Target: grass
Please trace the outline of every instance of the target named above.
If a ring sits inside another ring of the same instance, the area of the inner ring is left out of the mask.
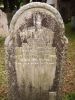
[[[68,39],[73,41],[74,39],[75,41],[75,31],[71,29],[71,24],[69,23],[65,25],[66,29],[65,27],[66,35],[68,38]]]
[[[65,100],[75,100],[75,93],[68,93],[70,94],[66,94],[63,98]]]
[[[4,60],[5,58],[4,45],[4,41],[5,39],[1,37],[0,38],[0,100],[7,100],[6,96],[7,98],[7,82],[6,75],[5,66],[4,68],[5,64]],[[68,63],[69,61],[72,67],[71,69],[74,68],[75,70],[75,32],[71,30],[71,26],[70,23],[68,24],[66,24],[66,36],[68,37],[69,41],[68,50],[67,55],[67,57]],[[70,93],[65,94],[63,100],[75,100],[75,92],[74,94],[75,89],[75,87],[73,92],[72,90],[73,93],[70,92]],[[72,81],[72,78],[71,79]]]
[[[63,100],[75,100],[75,30],[74,32],[71,28],[71,24],[69,23],[65,25],[66,29],[65,28],[66,37],[67,37],[69,41],[67,55],[67,59],[68,67],[67,65],[65,69],[67,70],[65,74],[65,79],[66,77],[65,81],[64,85],[65,83],[64,89],[65,87],[67,91],[66,92],[64,95],[64,96]],[[67,88],[70,87],[69,89]]]
[[[5,39],[6,38],[0,37],[0,47],[3,47]]]
[[[67,36],[69,41],[68,48],[68,54],[67,52],[68,56],[67,58],[71,60],[71,63],[74,63],[74,64],[71,64],[75,66],[75,63],[75,62],[73,62],[75,58],[75,31],[72,31],[70,23],[68,24],[66,24],[66,30],[65,28],[66,32],[66,36]]]
[[[6,73],[4,65],[5,67],[5,56],[4,45],[4,41],[5,39],[1,37],[0,38],[0,100],[6,100],[7,92],[7,84]]]

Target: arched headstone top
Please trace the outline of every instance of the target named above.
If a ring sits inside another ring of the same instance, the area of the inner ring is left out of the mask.
[[[36,10],[34,9],[38,9],[41,11],[38,12],[42,11],[40,9],[45,10],[44,12],[46,13],[46,12],[50,14],[51,18],[52,16],[54,20],[55,19],[57,22],[60,28],[61,31],[62,29],[62,33],[60,34],[64,33],[64,24],[62,18],[60,14],[55,8],[50,5],[46,4],[47,3],[33,2],[35,3],[30,3],[26,5],[24,5],[24,6],[20,8],[21,9],[17,11],[15,15],[14,15],[10,24],[10,31],[13,32],[15,31],[15,25],[17,22],[17,21],[19,18],[23,13],[26,14],[25,12],[29,10],[33,9],[34,12]],[[27,17],[29,16],[24,15]]]

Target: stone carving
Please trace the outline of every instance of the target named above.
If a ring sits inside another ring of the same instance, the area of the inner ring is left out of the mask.
[[[11,22],[10,27],[10,32],[11,32],[10,36],[8,36],[5,42],[6,50],[6,65],[8,70],[9,88],[10,97],[8,98],[11,100],[49,100],[49,93],[51,90],[53,95],[53,91],[58,93],[57,89],[59,90],[58,85],[59,87],[60,82],[57,80],[60,79],[60,72],[63,66],[63,64],[67,40],[64,34],[64,26],[63,21],[58,11],[54,8],[47,4],[43,3],[39,3],[35,2],[37,3],[31,3],[24,6],[15,14]]]
[[[4,37],[8,36],[8,23],[6,14],[0,10],[0,36]]]

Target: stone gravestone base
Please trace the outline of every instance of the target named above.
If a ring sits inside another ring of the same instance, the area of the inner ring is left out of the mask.
[[[49,92],[49,100],[56,100],[56,92]]]
[[[44,3],[39,3],[35,2],[37,3],[31,3],[24,6],[15,14],[11,22],[10,27],[11,34],[7,38],[5,42],[6,48],[6,66],[8,70],[9,90],[9,99],[12,100],[56,100],[57,95],[60,87],[61,82],[59,81],[58,81],[61,77],[61,70],[63,66],[65,51],[66,43],[66,39],[64,33],[64,26],[63,21],[59,13],[56,9],[49,5]]]

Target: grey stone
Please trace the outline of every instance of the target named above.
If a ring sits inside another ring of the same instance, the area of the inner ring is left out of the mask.
[[[0,10],[0,35],[1,37],[5,37],[8,36],[8,32],[9,34],[8,29],[8,23],[6,14]]]
[[[56,100],[56,92],[49,92],[49,100]]]
[[[18,11],[17,11],[12,20],[10,26],[10,31],[11,33],[9,37],[8,36],[5,42],[6,56],[6,66],[8,70],[9,90],[9,99],[12,100],[49,100],[50,98],[49,92],[51,91],[56,92],[56,95],[58,95],[61,87],[62,69],[64,65],[65,58],[65,54],[67,46],[68,41],[64,34],[65,33],[63,20],[62,19],[59,13],[56,9],[49,5],[44,3],[39,3],[35,2],[37,3],[31,3],[24,6]]]

